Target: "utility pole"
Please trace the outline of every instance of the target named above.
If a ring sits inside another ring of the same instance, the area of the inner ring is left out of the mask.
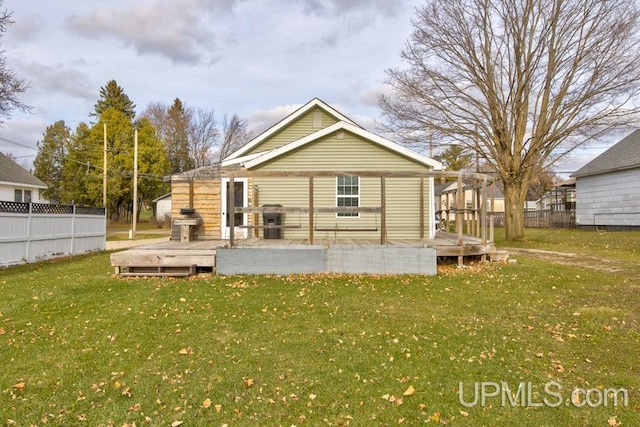
[[[133,188],[133,202],[132,225],[132,239],[135,239],[136,232],[137,214],[138,205],[137,188],[138,164],[138,129],[136,128],[134,132],[134,165]]]
[[[104,122],[103,125],[104,144],[103,159],[103,206],[106,210],[107,204],[107,129],[106,122]]]

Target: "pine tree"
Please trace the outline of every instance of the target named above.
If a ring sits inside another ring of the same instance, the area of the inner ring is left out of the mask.
[[[38,153],[34,162],[34,175],[40,179],[48,185],[47,189],[43,191],[43,196],[47,199],[53,202],[61,202],[63,198],[63,191],[65,184],[63,174],[64,167],[71,137],[71,132],[63,120],[61,120],[47,127],[41,142],[38,142]]]
[[[171,164],[171,173],[181,172],[195,168],[195,161],[190,155],[189,144],[189,140],[191,120],[191,111],[185,108],[181,100],[177,97],[167,112],[167,132],[165,142]]]
[[[90,115],[93,116],[100,117],[105,110],[112,108],[122,113],[131,121],[133,121],[135,117],[135,105],[124,91],[122,87],[119,86],[115,80],[110,80],[106,86],[100,88],[100,98],[95,105],[95,112]]]

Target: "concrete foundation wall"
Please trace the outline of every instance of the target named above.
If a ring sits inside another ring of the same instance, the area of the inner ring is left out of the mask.
[[[356,246],[337,246],[326,248],[319,246],[307,246],[289,247],[256,247],[250,248],[218,249],[216,256],[216,269],[218,274],[225,275],[252,274],[303,274],[324,273],[371,274],[412,274],[435,275],[437,271],[436,251],[432,248],[412,247]]]
[[[223,275],[256,274],[306,274],[321,273],[325,271],[324,250],[323,246],[312,246],[294,247],[290,246],[285,248],[258,247],[246,248],[221,248],[216,250],[216,273]]]
[[[326,271],[334,273],[365,274],[412,274],[435,275],[437,267],[436,252],[435,248],[408,247],[360,246],[335,246],[326,249]]]

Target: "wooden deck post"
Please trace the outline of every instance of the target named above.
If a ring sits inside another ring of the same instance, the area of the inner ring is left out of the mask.
[[[491,197],[490,206],[490,215],[489,213],[490,224],[489,222],[490,230],[489,240],[492,244],[494,241],[494,196],[494,192],[495,182],[491,181],[490,192],[490,199]]]
[[[235,221],[235,183],[234,178],[232,175],[229,179],[228,185],[229,187],[227,191],[227,200],[229,208],[227,209],[227,213],[229,225],[230,231],[229,229],[230,247],[233,248],[235,243],[234,241]]]
[[[309,214],[308,212],[309,218],[309,244],[313,246],[314,240],[314,183],[314,179],[311,175],[309,178]]]
[[[259,192],[257,186],[254,185],[252,189],[253,197],[253,206],[258,208],[259,204]],[[259,213],[258,215],[257,213],[252,215],[253,219],[253,224],[251,225],[258,226],[259,224]],[[255,228],[255,237],[259,239],[259,228]],[[249,228],[249,236],[252,237],[252,232],[253,228]]]
[[[480,225],[481,229],[480,232],[481,241],[481,245],[486,245],[487,241],[487,180],[486,178],[482,180],[481,187],[480,212]]]
[[[481,204],[482,206],[481,197],[481,188],[476,188],[474,192],[475,199],[474,208],[474,224],[475,222],[474,232],[476,237],[481,237]]]
[[[464,208],[464,193],[463,188],[462,175],[458,175],[456,194],[456,200],[457,198],[455,215],[456,219],[457,239],[457,245],[462,248],[463,244],[464,213],[463,206]],[[458,265],[462,266],[464,263],[463,255],[458,255]]]
[[[386,184],[385,177],[383,176],[379,179],[381,179],[381,237],[380,241],[383,246],[386,242]]]
[[[425,213],[424,198],[424,178],[420,178],[420,202],[419,200],[420,206],[419,208],[420,212],[420,240],[423,240],[425,235],[425,224],[424,217]]]

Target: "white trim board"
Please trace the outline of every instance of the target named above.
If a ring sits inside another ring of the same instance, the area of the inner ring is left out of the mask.
[[[350,119],[342,114],[332,107],[316,97],[266,130],[233,153],[228,156],[224,159],[223,164],[233,159],[240,157],[283,128],[312,109],[316,107],[320,108],[340,121],[348,122],[355,126],[359,126]]]

